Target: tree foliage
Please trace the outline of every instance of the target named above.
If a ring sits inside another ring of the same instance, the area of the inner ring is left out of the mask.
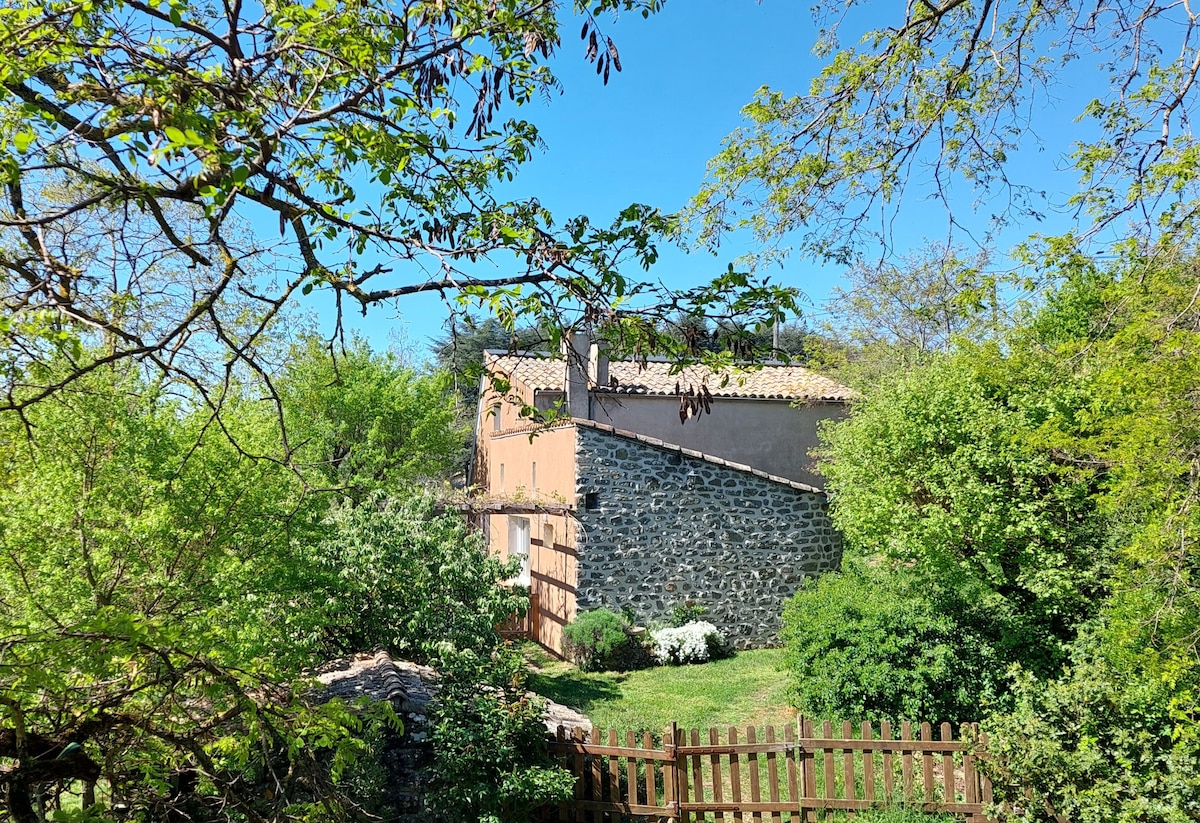
[[[1197,733],[1194,682],[1189,689],[1180,690],[1178,681],[1136,676],[1097,659],[1082,660],[1057,681],[1046,683],[1022,676],[1016,683],[1017,710],[991,718],[985,727],[989,733],[997,802],[1008,805],[1007,819],[1053,820],[1052,814],[1079,821],[1155,821],[1181,823],[1197,819],[1200,790],[1200,737]]]
[[[417,494],[403,501],[377,496],[356,505],[338,505],[327,517],[324,537],[301,549],[311,576],[303,586],[304,594],[279,604],[274,620],[289,626],[296,637],[305,638],[330,657],[383,646],[407,659],[436,664],[457,650],[492,650],[502,645],[496,626],[528,606],[527,593],[499,585],[514,575],[513,567],[487,554],[478,534],[469,532],[462,516],[456,513],[434,514],[432,499]]]
[[[996,308],[995,283],[984,273],[990,256],[983,251],[968,259],[961,248],[935,245],[904,256],[897,264],[883,263],[872,265],[860,262],[845,273],[848,288],[834,286],[826,307],[830,315],[826,328],[839,339],[860,348],[881,345],[920,355],[947,349],[956,336],[982,336],[987,329],[988,314]]]
[[[1076,650],[1074,665],[1051,685],[1024,683],[1015,712],[993,720],[990,728],[1000,739],[1005,794],[1033,791],[1041,806],[1030,805],[1026,818],[1041,818],[1046,810],[1057,810],[1081,821],[1124,820],[1180,821],[1196,818],[1195,765],[1200,754],[1197,721],[1200,716],[1200,588],[1197,577],[1197,458],[1200,454],[1200,417],[1195,400],[1200,368],[1200,315],[1196,300],[1196,249],[1187,243],[1147,250],[1129,249],[1122,260],[1104,267],[1082,258],[1066,259],[1059,270],[1060,287],[1033,324],[1026,343],[1053,351],[1061,378],[1086,386],[1088,401],[1049,421],[1047,436],[1074,463],[1103,466],[1104,475],[1099,502],[1108,519],[1118,567],[1097,627]]]
[[[286,424],[285,431],[294,462],[323,479],[328,487],[341,487],[360,500],[372,491],[394,492],[413,484],[429,484],[449,478],[465,466],[467,431],[456,421],[457,410],[448,375],[442,372],[423,374],[401,364],[395,352],[373,353],[363,340],[353,340],[344,348],[327,346],[311,335],[294,344],[276,382]]]
[[[166,392],[127,373],[103,371],[74,382],[72,390],[28,412],[29,431],[12,414],[0,418],[4,478],[0,491],[0,633],[3,723],[0,750],[9,763],[2,773],[7,813],[21,823],[37,821],[50,794],[81,790],[87,815],[121,804],[153,818],[177,813],[202,819],[304,817],[324,803],[340,804],[335,777],[361,749],[362,718],[338,703],[314,707],[303,700],[300,668],[312,658],[266,616],[272,598],[288,598],[295,543],[312,534],[315,514],[304,503],[294,475],[277,464],[249,459],[198,415],[188,415]],[[238,417],[253,427],[253,407],[239,409]],[[274,775],[292,775],[281,785]]]
[[[1070,387],[1055,386],[1049,375],[1015,368],[995,346],[963,349],[897,376],[857,404],[850,420],[827,429],[828,449],[823,468],[833,500],[832,514],[850,545],[899,565],[911,565],[936,601],[1003,649],[1004,660],[1017,661],[1046,676],[1062,663],[1063,643],[1072,640],[1080,623],[1093,615],[1106,590],[1109,565],[1104,550],[1104,532],[1094,498],[1095,474],[1058,462],[1053,451],[1039,442],[1037,432],[1043,418],[1074,398]]]
[[[360,760],[373,756],[376,731],[397,724],[386,703],[370,707],[313,699],[308,672],[335,654],[383,646],[424,660],[468,650],[488,657],[499,645],[495,624],[525,604],[524,594],[496,588],[509,571],[484,555],[458,515],[434,515],[431,502],[392,482],[396,502],[315,493],[327,480],[318,469],[260,457],[280,450],[271,403],[250,390],[227,398],[224,416],[177,394],[174,383],[146,381],[132,363],[95,369],[21,415],[0,415],[0,749],[4,812],[18,823],[33,823],[54,807],[71,819],[311,820],[363,816]],[[403,392],[420,397],[413,383],[355,380],[362,406],[386,417]],[[369,422],[346,438],[352,450],[372,448]],[[387,373],[386,362],[359,351],[371,375]],[[401,468],[410,443],[384,456],[383,464]],[[338,419],[342,405],[309,410],[320,419]],[[433,414],[444,422],[448,415],[443,384]]]
[[[487,350],[535,351],[545,347],[545,338],[541,331],[530,326],[517,326],[510,330],[500,320],[490,317],[481,319],[468,314],[460,320],[453,319],[445,336],[434,341],[433,350],[438,367],[452,374],[456,389],[468,400],[476,399],[484,373],[483,352]]]
[[[1195,248],[1178,238],[1149,250],[1130,244],[1121,259],[1104,264],[1070,253],[1052,258],[1052,291],[997,344],[963,345],[868,392],[852,419],[831,429],[828,455],[834,515],[852,548],[875,558],[878,570],[920,581],[917,594],[995,653],[997,665],[1018,664],[1011,706],[987,718],[994,758],[989,763],[1008,817],[1042,821],[1062,813],[1077,821],[1126,820],[1182,821],[1195,815],[1196,720],[1200,715],[1200,590],[1196,584],[1197,482],[1200,424],[1196,401],[1200,362]],[[842,616],[798,631],[827,645],[858,624]],[[845,695],[869,682],[866,665],[846,676]],[[854,640],[846,654],[868,655]]]
[[[526,665],[523,656],[511,651],[483,656],[473,650],[461,650],[445,655],[440,697],[431,710],[435,762],[432,768],[429,804],[441,819],[455,823],[526,823],[535,819],[539,807],[569,799],[575,782],[574,774],[555,765],[549,756],[542,700],[525,689]]]
[[[815,9],[818,38],[814,51],[825,65],[799,94],[763,87],[743,110],[745,125],[729,136],[709,168],[709,179],[692,206],[703,238],[715,243],[731,229],[749,228],[762,240],[774,244],[796,229],[803,251],[848,262],[874,242],[890,248],[899,206],[908,195],[929,196],[944,204],[951,229],[984,202],[998,225],[1039,218],[1049,209],[1041,181],[1021,179],[1011,160],[1035,140],[1044,121],[1055,117],[1058,89],[1069,87],[1071,73],[1085,73],[1097,97],[1080,102],[1080,127],[1064,142],[1051,142],[1059,135],[1045,134],[1049,148],[1077,170],[1079,184],[1068,203],[1091,222],[1085,233],[1129,217],[1134,235],[1144,240],[1160,231],[1188,225],[1196,211],[1196,141],[1186,114],[1195,109],[1200,53],[1194,12],[1186,3],[1149,4],[1124,0],[1097,5],[1058,0],[1039,2],[911,2],[888,12],[857,2]],[[954,192],[966,189],[976,196],[973,206],[954,201]],[[856,45],[842,46],[843,27],[855,30]]]
[[[516,317],[544,326],[554,349],[563,328],[589,322],[623,349],[644,352],[670,347],[654,323],[663,308],[766,319],[794,309],[795,292],[728,270],[706,285],[676,293],[621,272],[651,264],[667,220],[650,206],[631,205],[606,224],[582,216],[558,221],[535,199],[504,201],[493,190],[512,178],[540,143],[536,125],[515,115],[522,105],[559,89],[548,62],[561,40],[560,27],[582,22],[586,53],[604,79],[621,65],[616,45],[602,30],[606,12],[657,10],[661,0],[575,0],[570,24],[552,3],[504,0],[333,3],[328,0],[261,4],[181,2],[32,3],[19,0],[0,8],[0,36],[9,52],[0,74],[0,288],[5,407],[23,408],[102,363],[129,357],[207,389],[235,370],[263,377],[262,347],[271,324],[302,292],[326,291],[338,307],[363,308],[423,291],[448,294],[452,312],[479,305],[512,326]],[[37,367],[55,356],[73,364],[53,379]]]

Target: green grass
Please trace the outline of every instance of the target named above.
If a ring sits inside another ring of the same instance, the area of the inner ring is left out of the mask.
[[[779,669],[784,655],[781,649],[744,651],[731,658],[705,664],[673,667],[667,666],[626,673],[586,673],[565,662],[556,660],[537,647],[527,643],[523,650],[533,669],[528,686],[535,692],[586,714],[597,728],[659,732],[673,720],[681,727],[706,729],[715,726],[779,725],[794,722],[796,712],[788,703],[787,675]]]

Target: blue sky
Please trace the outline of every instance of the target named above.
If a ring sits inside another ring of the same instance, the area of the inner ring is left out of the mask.
[[[584,57],[577,22],[568,22],[554,68],[563,83],[563,93],[547,103],[536,101],[519,112],[537,125],[548,148],[525,166],[508,195],[534,195],[561,220],[585,213],[598,223],[607,223],[629,202],[645,202],[671,212],[683,206],[703,181],[706,163],[720,148],[721,140],[740,125],[740,110],[763,84],[791,93],[802,91],[821,66],[810,50],[817,35],[808,3],[788,0],[670,0],[661,12],[647,20],[633,13],[603,24],[618,46],[624,68],[604,86]],[[403,298],[396,306],[378,306],[352,323],[379,346],[398,341],[422,359],[430,339],[440,334],[447,311],[436,295]],[[1070,112],[1080,110],[1078,99],[1088,89],[1072,90],[1069,77],[1062,106],[1052,107],[1040,132],[1045,151],[1033,144],[1015,168],[1048,189],[1060,203],[1076,179],[1058,155],[1065,141],[1056,138],[1060,128],[1071,128]],[[753,248],[747,238],[735,238],[718,256],[667,249],[649,276],[673,286],[688,286],[709,278],[739,255]],[[903,205],[897,231],[897,252],[946,236],[942,209],[914,196]],[[842,275],[842,269],[792,257],[772,278],[802,289],[814,306],[809,317],[819,318],[821,303]],[[1019,228],[1000,237],[999,252],[1034,230],[1062,231],[1068,224],[1064,219],[1046,225]],[[973,195],[963,191],[959,214],[971,212]],[[987,216],[976,219],[981,230]],[[887,13],[902,14],[900,5]]]

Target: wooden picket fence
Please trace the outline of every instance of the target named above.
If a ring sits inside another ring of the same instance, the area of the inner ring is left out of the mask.
[[[828,721],[821,723],[819,736],[812,721],[800,718],[796,725],[758,729],[754,727],[686,731],[670,725],[657,745],[654,735],[609,729],[586,740],[578,729],[571,736],[560,726],[550,749],[577,777],[573,801],[558,806],[555,820],[610,823],[631,818],[673,821],[747,821],[763,823],[815,821],[836,810],[846,812],[906,804],[925,811],[955,813],[974,823],[985,822],[984,807],[992,801],[990,780],[976,768],[977,754],[943,722],[936,730],[928,723],[921,723],[914,738],[912,723],[902,722],[898,739],[887,721],[876,730],[871,724],[840,723],[840,737]]]

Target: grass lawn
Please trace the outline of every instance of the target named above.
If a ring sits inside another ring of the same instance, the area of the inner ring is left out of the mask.
[[[779,669],[783,658],[783,649],[741,651],[733,658],[704,664],[673,667],[667,666],[626,673],[607,672],[583,673],[571,664],[554,659],[532,643],[522,647],[532,669],[528,687],[539,694],[584,712],[597,728],[659,732],[673,720],[684,728],[721,726],[776,725],[794,722],[796,712],[788,703],[786,674]]]

